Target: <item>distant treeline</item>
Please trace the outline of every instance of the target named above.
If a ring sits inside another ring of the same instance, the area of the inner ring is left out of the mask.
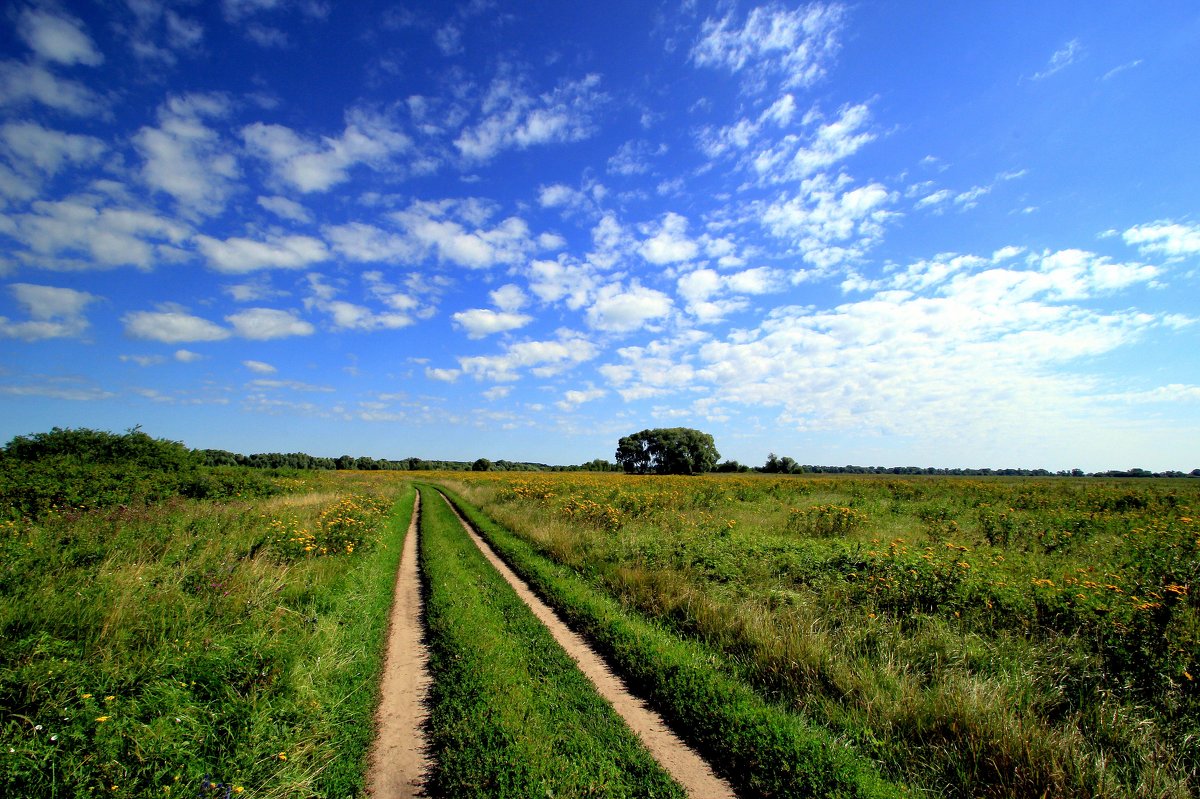
[[[503,471],[548,472],[582,471],[621,472],[621,465],[602,459],[596,459],[582,464],[566,466],[481,458],[474,461],[429,460],[416,457],[390,459],[343,455],[337,458],[318,457],[303,453],[263,453],[244,455],[223,450],[205,449],[196,451],[206,466],[240,466],[269,469],[428,471]],[[828,466],[801,464],[789,457],[779,457],[772,453],[763,466],[751,467],[729,459],[719,464],[712,470],[719,473],[815,474],[869,474],[892,475],[1077,477],[1122,477],[1167,478],[1200,477],[1200,470],[1153,472],[1139,468],[1088,473],[1079,469],[1052,471],[1044,469],[1006,468],[946,468],[903,466]]]
[[[429,460],[416,457],[391,459],[344,455],[334,458],[312,456],[306,453],[262,453],[246,455],[215,449],[196,450],[206,466],[241,466],[270,469],[355,470],[420,471],[530,471],[539,472],[562,471],[620,471],[620,467],[602,459],[575,466],[554,466],[542,463],[501,460],[493,461],[483,458],[472,461]]]

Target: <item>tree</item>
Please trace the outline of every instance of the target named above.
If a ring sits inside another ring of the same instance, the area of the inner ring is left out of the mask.
[[[492,462],[488,459],[482,457],[473,462],[471,469],[478,472],[489,471],[492,469]]]
[[[699,474],[712,470],[720,456],[711,435],[691,428],[660,428],[644,430],[619,439],[615,458],[627,474]]]

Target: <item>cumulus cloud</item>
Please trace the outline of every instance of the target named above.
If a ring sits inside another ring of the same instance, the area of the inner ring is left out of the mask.
[[[669,296],[659,291],[644,287],[635,282],[626,289],[619,283],[609,284],[598,290],[594,301],[587,311],[586,318],[590,327],[607,332],[623,333],[638,329],[650,322],[668,317],[674,305]]]
[[[653,264],[662,265],[690,260],[697,256],[699,249],[698,244],[687,236],[688,222],[686,218],[673,212],[668,212],[663,218],[655,234],[643,242],[638,251],[645,260]]]
[[[1131,227],[1121,235],[1125,243],[1136,247],[1144,254],[1161,255],[1173,260],[1200,254],[1200,225],[1191,225],[1165,220],[1160,220],[1155,222]]]
[[[78,195],[57,202],[35,201],[27,212],[11,214],[1,229],[28,249],[17,254],[21,260],[40,267],[62,270],[84,270],[130,265],[148,270],[161,261],[178,260],[181,254],[179,247],[186,239],[190,230],[178,222],[144,210],[107,205],[103,199],[87,195]]]
[[[896,199],[882,184],[874,183],[850,189],[850,179],[844,175],[834,178],[822,173],[802,182],[799,192],[792,196],[782,195],[762,210],[761,221],[774,236],[791,241],[799,248],[804,259],[820,268],[829,268],[859,258],[882,238],[884,223],[893,215],[887,208]]]
[[[582,404],[600,399],[607,395],[607,390],[600,388],[594,387],[582,390],[569,390],[564,393],[562,400],[558,401],[555,405],[561,410],[566,411],[570,411]]]
[[[304,224],[312,223],[313,216],[302,204],[288,198],[280,196],[259,196],[256,201],[259,206],[284,219]]]
[[[264,308],[251,308],[224,317],[232,325],[234,333],[240,337],[253,340],[267,340],[298,336],[307,336],[315,332],[313,325],[297,317],[293,312]]]
[[[240,274],[266,269],[299,269],[329,259],[329,253],[323,242],[312,237],[299,235],[283,236],[274,236],[261,241],[238,237],[221,240],[205,235],[196,235],[194,241],[213,269],[228,274]]]
[[[464,330],[470,339],[479,339],[495,333],[518,329],[532,322],[532,317],[528,315],[506,311],[499,311],[488,309],[471,309],[454,313],[451,318],[454,324]]]
[[[362,109],[354,109],[347,113],[345,130],[336,138],[324,137],[317,139],[303,136],[289,128],[278,124],[254,123],[242,128],[242,137],[249,152],[267,162],[276,178],[284,184],[305,193],[324,192],[349,179],[351,168],[361,163],[378,170],[391,168],[395,156],[408,150],[412,141],[385,117]]]
[[[79,82],[56,76],[40,64],[28,64],[12,61],[0,61],[0,106],[21,106],[31,102],[38,103],[53,109],[79,116],[102,114],[107,110],[100,96]]]
[[[539,377],[548,377],[559,374],[596,357],[598,350],[594,344],[578,333],[564,330],[559,332],[558,338],[553,340],[527,341],[505,345],[503,353],[498,355],[466,356],[458,358],[462,373],[480,380],[489,380],[495,382],[511,382],[519,379],[523,371],[528,371]]]
[[[875,135],[867,129],[870,121],[870,110],[865,104],[844,106],[836,119],[816,125],[815,131],[806,136],[790,134],[763,147],[753,154],[751,162],[756,173],[767,183],[801,180],[824,170],[848,158],[874,139]],[[811,112],[806,117],[806,122],[813,125],[821,119],[819,114]]]
[[[48,129],[34,122],[9,122],[0,129],[0,141],[14,160],[13,164],[29,164],[45,175],[55,175],[67,164],[83,165],[95,162],[108,149],[100,139],[84,135],[70,134]]]
[[[461,155],[470,161],[486,161],[505,149],[523,149],[543,144],[579,141],[589,137],[594,132],[593,113],[607,99],[599,89],[600,79],[598,75],[590,74],[581,79],[561,82],[555,89],[540,95],[532,95],[522,80],[511,75],[503,75],[493,81],[481,104],[481,120],[460,132],[454,143]]]
[[[149,187],[172,196],[183,210],[209,216],[221,211],[235,188],[234,181],[240,174],[233,148],[221,139],[219,134],[205,124],[205,119],[224,118],[230,111],[230,103],[224,96],[215,94],[191,94],[171,98],[158,111],[158,127],[144,127],[133,137],[134,145],[143,159],[142,178]]]
[[[122,318],[126,335],[136,339],[157,341],[167,343],[177,343],[195,341],[218,341],[230,337],[230,331],[208,320],[193,315],[180,308],[174,307],[167,307],[157,311],[137,311],[126,313]]]
[[[703,24],[700,38],[691,50],[691,59],[697,66],[719,68],[746,75],[747,88],[758,91],[770,79],[780,80],[785,88],[803,87],[814,83],[825,74],[828,64],[838,49],[837,36],[841,29],[844,11],[841,5],[815,3],[792,10],[774,5],[755,7],[740,24],[731,13],[719,19],[708,18]]]
[[[64,13],[54,13],[47,9],[27,8],[22,11],[17,20],[17,32],[26,43],[40,58],[70,66],[77,64],[96,66],[103,62],[104,58],[84,29],[82,20]]]
[[[434,257],[441,262],[472,269],[488,268],[499,264],[518,265],[539,247],[525,220],[512,215],[493,225],[487,224],[491,211],[487,204],[469,200],[437,202],[421,201],[412,203],[407,209],[391,214],[391,218],[404,234],[404,238],[391,242],[376,237],[375,242],[384,250],[399,248],[411,256]]]
[[[0,335],[30,341],[58,338],[74,338],[83,334],[89,325],[84,313],[87,306],[98,299],[95,295],[73,289],[21,283],[10,284],[10,290],[19,305],[23,308],[29,319],[18,323],[0,315]]]

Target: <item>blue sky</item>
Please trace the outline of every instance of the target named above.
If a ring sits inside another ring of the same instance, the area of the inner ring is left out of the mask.
[[[144,430],[198,447],[340,455],[579,462],[612,455],[618,437],[647,427],[690,426],[712,433],[723,456],[758,465],[772,452],[819,464],[1186,469],[1200,467],[1200,209],[1199,205],[1200,12],[1193,3],[1071,3],[852,3],[333,3],[320,0],[131,1],[8,4],[0,18],[0,436],[62,426]]]

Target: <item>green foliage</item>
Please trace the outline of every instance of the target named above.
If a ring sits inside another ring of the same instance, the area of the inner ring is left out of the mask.
[[[712,470],[720,456],[711,435],[691,428],[660,428],[644,430],[619,439],[615,457],[626,473],[637,474],[691,475],[704,473]]]
[[[15,437],[0,452],[0,517],[38,519],[52,512],[76,512],[92,509],[157,503],[174,496],[211,499],[266,496],[277,492],[270,480],[235,467],[203,468],[206,458],[176,442],[153,438],[135,428],[122,434],[85,429],[53,428],[50,432]]]

